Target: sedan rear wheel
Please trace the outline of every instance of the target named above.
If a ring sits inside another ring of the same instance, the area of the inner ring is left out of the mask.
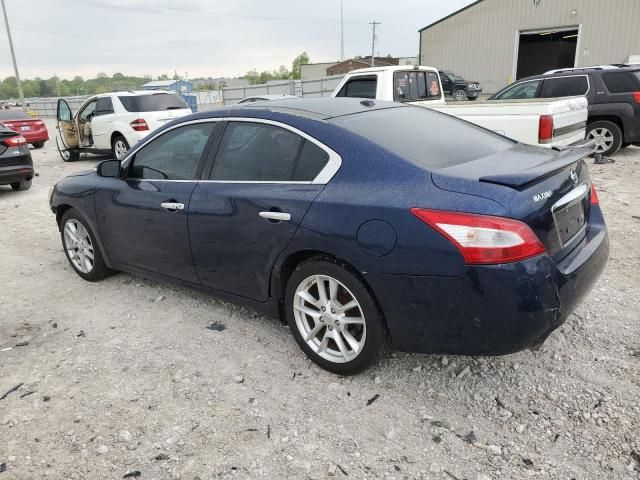
[[[302,263],[291,277],[287,289],[287,313],[290,327],[300,346],[311,359],[322,367],[335,373],[344,374],[358,373],[372,364],[387,344],[387,335],[383,320],[373,299],[361,281],[349,271],[336,263],[324,260],[319,260]]]
[[[64,213],[61,223],[62,227],[61,233],[64,250],[67,257],[71,265],[78,275],[89,281],[97,281],[102,279],[109,275],[110,271],[106,266],[99,248],[96,242],[95,237],[83,219],[82,220],[75,210],[71,209]]]

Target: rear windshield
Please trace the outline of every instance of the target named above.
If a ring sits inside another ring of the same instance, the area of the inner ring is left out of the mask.
[[[21,111],[11,110],[0,110],[0,120],[13,120],[30,119],[34,118]]]
[[[174,94],[153,94],[151,95],[127,96],[120,96],[118,97],[125,109],[129,112],[145,112],[160,111],[176,109],[185,109],[189,108],[181,98]]]
[[[472,124],[447,115],[424,108],[411,106],[377,110],[335,118],[330,121],[367,139],[421,167],[432,169],[449,167],[494,154],[511,148],[516,142]]]

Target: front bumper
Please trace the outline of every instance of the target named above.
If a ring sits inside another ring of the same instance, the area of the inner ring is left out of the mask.
[[[32,165],[12,165],[8,166],[0,166],[0,185],[4,185],[32,179],[34,175],[34,170]]]
[[[605,267],[610,252],[606,228],[599,209],[593,209],[590,228],[584,241],[557,265],[547,254],[516,263],[486,266],[469,266],[465,275],[457,277],[436,277],[371,274],[364,274],[383,310],[394,347],[399,350],[418,353],[480,355],[499,355],[512,353],[541,344],[550,334],[564,322],[591,288]]]

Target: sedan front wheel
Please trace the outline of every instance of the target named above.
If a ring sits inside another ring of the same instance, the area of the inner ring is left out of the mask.
[[[358,373],[370,366],[378,357],[386,347],[388,337],[382,316],[367,288],[358,277],[337,263],[326,260],[313,260],[302,263],[295,271],[288,282],[286,296],[288,323],[296,340],[302,349],[319,366],[334,373],[346,375]]]
[[[95,237],[86,223],[73,208],[63,214],[61,221],[61,233],[62,241],[65,253],[71,265],[76,273],[84,279],[92,282],[101,280],[109,275],[111,272],[106,265],[99,247],[97,244]]]

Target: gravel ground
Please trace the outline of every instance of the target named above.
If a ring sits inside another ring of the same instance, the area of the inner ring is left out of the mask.
[[[95,285],[82,281],[72,270],[64,256],[54,218],[47,206],[48,188],[69,173],[96,165],[95,156],[65,165],[58,157],[52,142],[32,154],[39,174],[29,192],[15,192],[0,186],[0,285],[0,479],[70,478],[75,479],[140,478],[144,479],[281,478],[404,478],[485,480],[530,478],[569,479],[640,479],[640,300],[640,148],[621,150],[613,164],[591,166],[610,230],[612,251],[607,270],[587,300],[539,350],[492,358],[452,357],[394,354],[363,375],[344,379],[318,369],[302,354],[286,327],[251,311],[194,292],[121,273]]]

